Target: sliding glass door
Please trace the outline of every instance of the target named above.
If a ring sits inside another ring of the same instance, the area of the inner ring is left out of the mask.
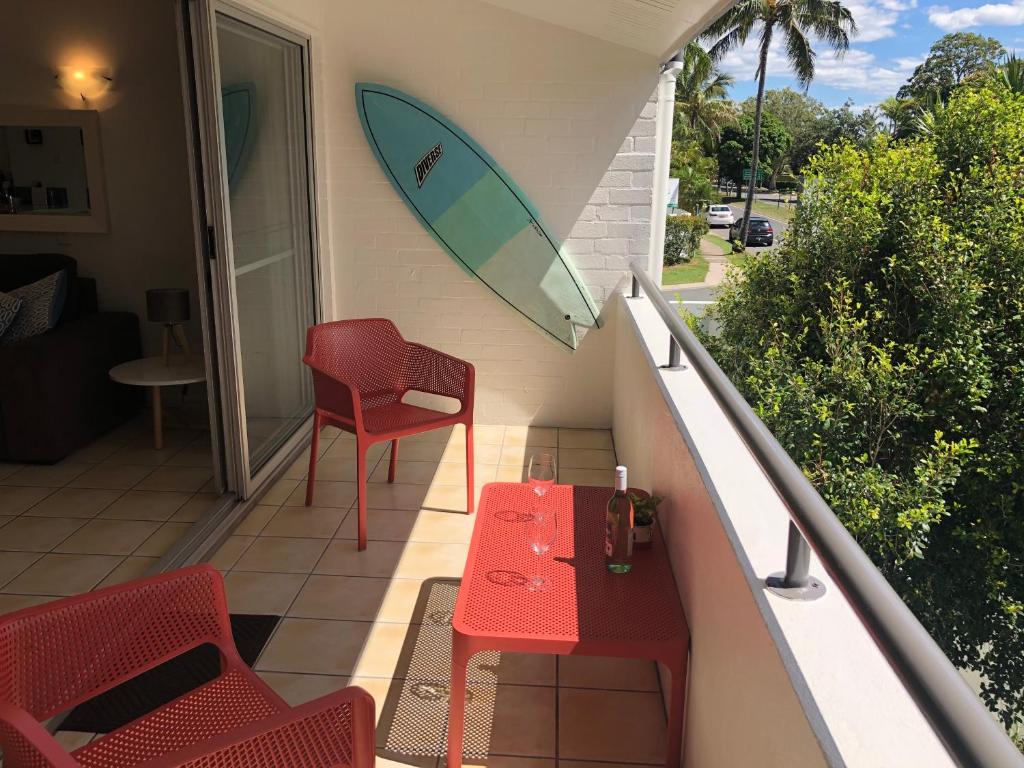
[[[313,406],[311,379],[301,360],[306,330],[317,318],[315,220],[311,192],[311,140],[309,112],[307,40],[298,35],[226,5],[197,2],[205,30],[207,72],[197,72],[197,78],[206,80],[206,113],[201,115],[212,238],[216,241],[218,286],[216,314],[221,331],[223,398],[229,417],[225,432],[234,439],[237,490],[247,497],[309,422]]]

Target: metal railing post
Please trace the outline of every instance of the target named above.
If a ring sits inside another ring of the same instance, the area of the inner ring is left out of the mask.
[[[826,589],[820,580],[811,576],[809,572],[810,558],[810,546],[792,519],[789,523],[785,571],[771,574],[765,581],[767,588],[775,594],[786,599],[808,601],[818,599],[825,594]]]
[[[640,298],[640,287],[639,282],[635,274],[632,278],[631,294],[631,298]]]

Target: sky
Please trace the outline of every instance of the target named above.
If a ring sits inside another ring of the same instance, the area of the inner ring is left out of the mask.
[[[895,93],[927,55],[930,45],[948,32],[968,31],[995,38],[1009,51],[1024,53],[1024,0],[977,2],[966,0],[845,0],[844,4],[852,11],[858,29],[845,56],[838,60],[824,44],[817,44],[816,74],[807,94],[830,106],[839,106],[850,99],[856,108],[873,106]],[[730,97],[739,101],[756,94],[755,72],[757,64],[756,28],[746,45],[723,58],[721,68],[737,78]],[[766,88],[798,87],[786,63],[783,49],[775,40],[769,58]]]

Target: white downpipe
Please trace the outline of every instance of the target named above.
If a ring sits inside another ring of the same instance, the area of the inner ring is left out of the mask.
[[[674,67],[669,67],[660,75],[658,87],[655,140],[655,156],[652,191],[651,230],[649,260],[649,273],[656,284],[660,286],[662,277],[668,190],[668,180],[670,168],[675,89],[678,70]]]

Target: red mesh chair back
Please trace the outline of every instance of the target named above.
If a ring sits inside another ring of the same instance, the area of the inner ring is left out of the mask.
[[[198,645],[232,643],[226,610],[218,611],[215,606],[226,606],[222,584],[214,572],[202,569],[186,569],[128,589],[115,588],[63,601],[56,607],[47,604],[0,619],[0,703],[10,704],[42,720],[94,697]]]
[[[331,393],[324,391],[325,383],[322,378],[315,375],[318,370],[358,391],[363,410],[399,401],[404,391],[402,376],[406,355],[406,343],[393,323],[386,319],[362,319],[330,322],[308,328],[305,362],[314,370],[314,384],[317,402],[339,407],[338,415],[351,417],[351,406],[336,402]]]

